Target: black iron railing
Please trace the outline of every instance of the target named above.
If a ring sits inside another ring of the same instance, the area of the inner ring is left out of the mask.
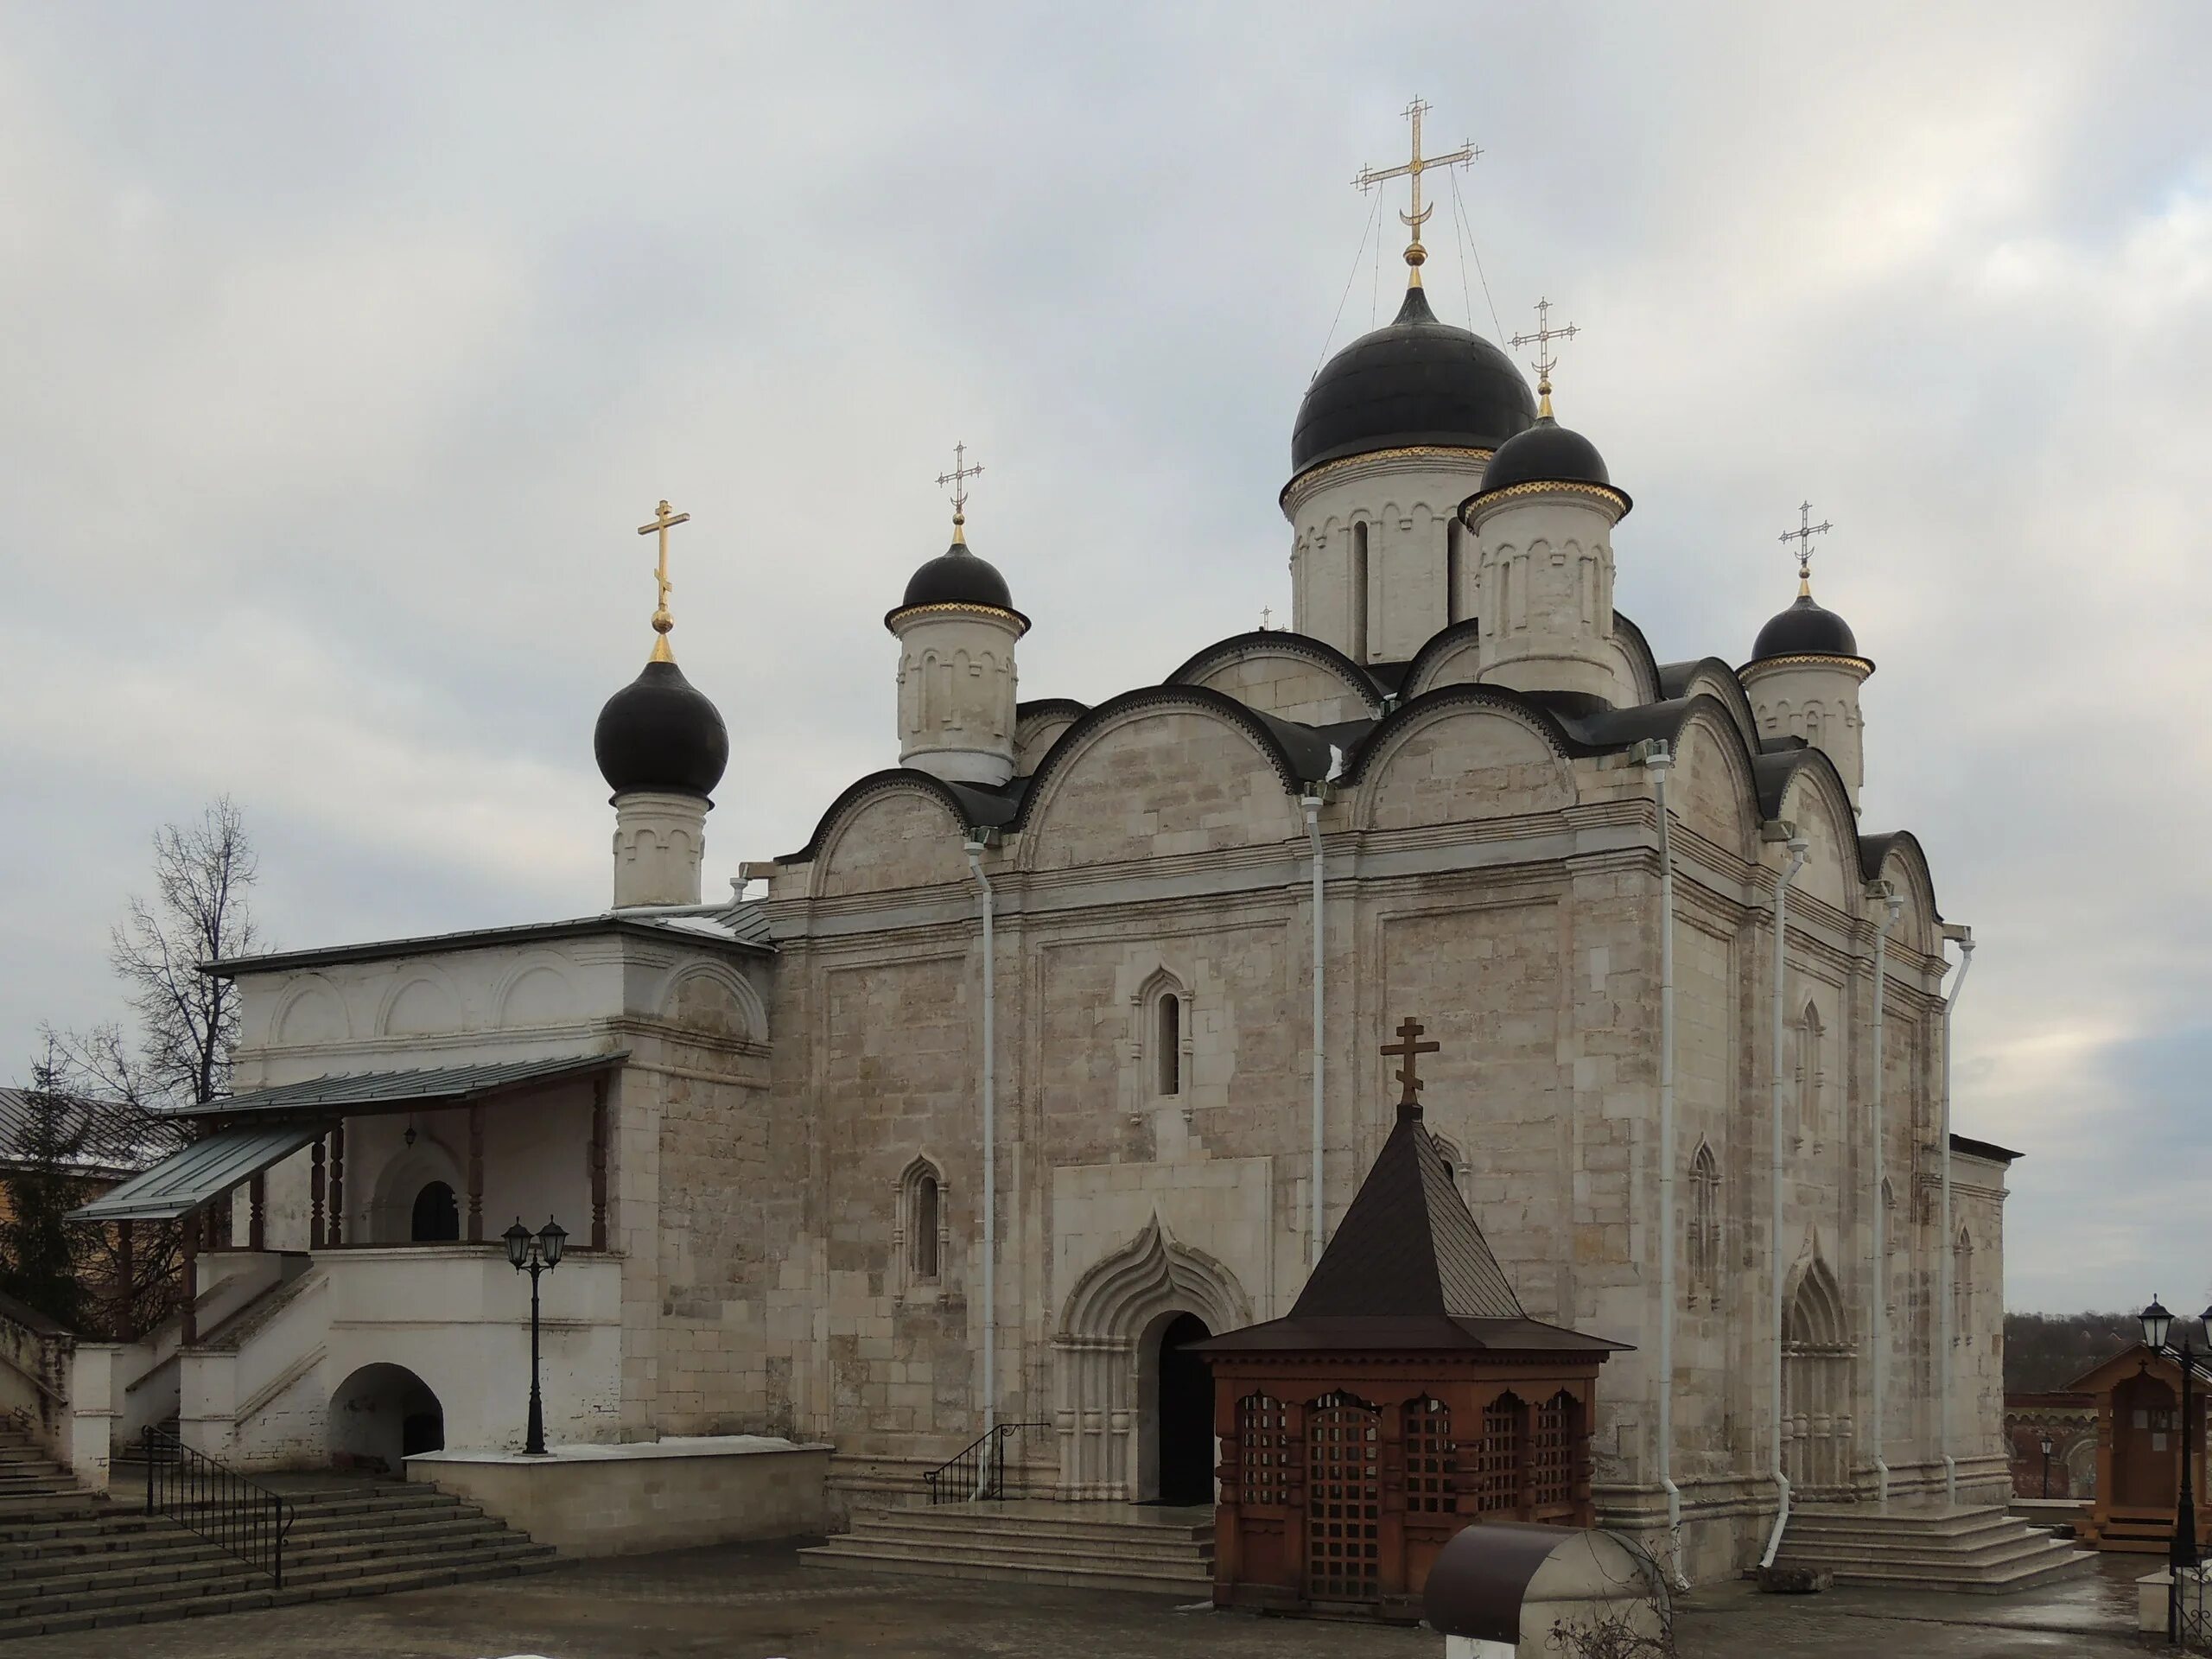
[[[276,1589],[283,1587],[283,1542],[293,1517],[293,1507],[277,1493],[186,1446],[174,1435],[150,1426],[143,1432],[143,1454],[146,1469],[146,1515],[164,1515],[252,1567],[270,1571]]]
[[[924,1476],[930,1504],[996,1499],[1005,1496],[1006,1443],[1016,1434],[1048,1428],[1045,1423],[1014,1422],[998,1424],[955,1457]]]

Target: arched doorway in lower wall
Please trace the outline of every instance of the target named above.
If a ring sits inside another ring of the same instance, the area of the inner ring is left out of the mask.
[[[331,1395],[327,1422],[328,1443],[334,1466],[380,1470],[397,1476],[404,1471],[405,1456],[444,1447],[443,1407],[434,1392],[413,1372],[400,1365],[379,1363],[363,1367],[351,1374]]]
[[[1162,1504],[1211,1504],[1214,1501],[1216,1455],[1211,1371],[1204,1358],[1188,1346],[1213,1334],[1205,1321],[1192,1313],[1177,1313],[1159,1321],[1150,1369],[1154,1383],[1153,1409],[1156,1414],[1156,1493]]]

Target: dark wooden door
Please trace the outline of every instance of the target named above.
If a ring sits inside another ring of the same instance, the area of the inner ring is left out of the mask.
[[[2113,1503],[2119,1507],[2171,1511],[2176,1503],[2179,1452],[2178,1414],[2174,1393],[2164,1382],[2146,1375],[2129,1378],[2113,1389]]]

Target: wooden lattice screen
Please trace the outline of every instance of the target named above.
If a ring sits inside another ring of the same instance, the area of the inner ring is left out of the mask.
[[[1484,1412],[1483,1436],[1477,1460],[1477,1510],[1484,1514],[1511,1513],[1520,1508],[1523,1430],[1526,1408],[1517,1397],[1508,1392],[1489,1405]]]
[[[1571,1504],[1573,1494],[1579,1403],[1563,1390],[1535,1409],[1530,1457],[1531,1503],[1540,1517],[1547,1509]]]
[[[1307,1412],[1308,1484],[1306,1595],[1318,1600],[1372,1600],[1379,1595],[1380,1483],[1378,1412],[1356,1397],[1338,1390],[1313,1401]]]
[[[1280,1506],[1287,1503],[1292,1460],[1294,1452],[1288,1435],[1285,1405],[1262,1392],[1245,1396],[1239,1403],[1238,1474],[1241,1483],[1240,1501],[1243,1505]]]
[[[1425,1396],[1406,1402],[1402,1408],[1402,1446],[1404,1458],[1406,1509],[1410,1513],[1451,1514],[1457,1510],[1454,1481],[1455,1451],[1450,1408],[1441,1402]]]

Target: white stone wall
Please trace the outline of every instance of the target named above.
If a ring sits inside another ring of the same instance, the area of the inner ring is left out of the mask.
[[[950,780],[998,785],[1013,775],[1016,740],[1017,678],[1014,648],[1023,625],[1010,613],[971,605],[925,606],[896,614],[890,624],[899,642],[897,705],[900,762]]]
[[[1284,493],[1283,510],[1293,524],[1293,628],[1337,646],[1356,662],[1407,660],[1437,631],[1474,612],[1473,541],[1456,522],[1459,505],[1479,488],[1489,452],[1422,448],[1351,458],[1315,469],[1293,482]]]
[[[1497,499],[1477,505],[1471,514],[1479,576],[1471,613],[1480,618],[1479,678],[1524,690],[1567,690],[1599,696],[1618,707],[1637,701],[1624,654],[1614,643],[1612,529],[1620,512],[1617,497],[1563,487],[1526,493],[1501,490]]]
[[[1859,689],[1871,670],[1865,663],[1851,658],[1796,657],[1750,664],[1741,676],[1762,736],[1799,736],[1827,753],[1840,772],[1855,809],[1864,779],[1864,731]]]

